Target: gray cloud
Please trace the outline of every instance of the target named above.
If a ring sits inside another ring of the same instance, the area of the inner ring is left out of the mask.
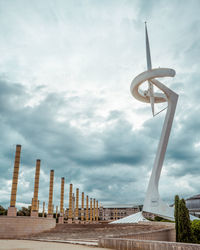
[[[31,183],[33,189],[33,177],[34,173],[35,157],[42,158],[42,166],[47,176],[50,169],[55,169],[55,173],[58,179],[62,176],[66,176],[67,180],[74,181],[81,184],[82,174],[87,176],[88,171],[95,174],[96,169],[106,168],[113,169],[113,165],[123,165],[123,169],[130,165],[134,168],[140,164],[144,164],[149,158],[143,156],[141,138],[132,131],[132,127],[119,111],[111,111],[108,121],[112,120],[116,121],[103,132],[96,132],[91,134],[83,135],[80,129],[70,126],[70,120],[74,117],[70,117],[64,122],[55,121],[56,115],[59,111],[59,107],[67,104],[68,100],[63,95],[54,93],[48,94],[40,104],[34,107],[23,107],[19,104],[26,100],[26,90],[21,84],[9,84],[5,81],[1,81],[0,99],[4,101],[4,107],[1,111],[2,131],[5,136],[4,141],[9,135],[17,134],[17,138],[11,135],[9,144],[13,144],[17,141],[22,144],[22,164],[21,169],[22,173],[25,171],[24,181]],[[99,189],[99,193],[104,191],[99,188],[105,184],[102,183],[111,181],[115,185],[121,183],[126,179],[133,182],[135,177],[127,178],[127,176],[112,176],[109,169],[109,175],[102,173],[100,178],[90,176],[90,180],[86,179],[90,186],[85,189],[90,191],[95,188]],[[11,173],[7,174],[7,168],[4,167],[11,158],[11,148],[3,148],[3,153],[5,158],[1,165],[3,177],[7,179],[11,179]],[[43,187],[46,186],[45,190],[47,193],[48,179],[41,183],[42,194],[44,191]],[[20,202],[28,202],[29,192],[25,195],[21,194],[23,198]],[[26,176],[30,170],[32,172],[31,176]],[[13,99],[15,103],[20,105],[13,105]],[[6,132],[6,127],[10,127]],[[91,179],[96,180],[91,183]],[[92,114],[89,112],[90,118]],[[14,145],[12,149],[14,152]]]
[[[148,20],[153,65],[176,68],[177,74],[174,80],[166,81],[180,96],[160,183],[161,195],[165,200],[172,201],[175,190],[186,196],[199,192],[199,184],[195,181],[191,182],[199,173],[199,145],[200,141],[199,126],[199,49],[199,1],[184,2],[176,1],[170,2],[162,1],[100,1],[37,1],[31,2],[19,0],[14,2],[0,1],[0,26],[3,34],[0,38],[1,55],[0,60],[0,133],[0,165],[1,175],[0,204],[8,205],[10,192],[15,148],[15,144],[22,144],[22,151],[18,195],[18,203],[31,203],[36,158],[42,158],[39,200],[47,202],[50,169],[55,169],[55,189],[54,196],[55,204],[59,204],[60,177],[65,176],[67,185],[65,190],[67,194],[69,182],[73,182],[74,186],[105,203],[142,203],[156,151],[164,117],[164,113],[151,120],[150,115],[150,108],[138,103],[129,95],[129,84],[134,76],[146,69],[143,24],[144,19]],[[166,187],[176,182],[176,188],[166,191]],[[183,189],[183,183],[187,184]]]

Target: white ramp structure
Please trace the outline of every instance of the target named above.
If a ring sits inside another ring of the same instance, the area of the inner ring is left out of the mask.
[[[145,218],[144,217],[142,214],[142,212],[138,212],[138,213],[133,214],[118,220],[114,221],[108,224],[125,224],[134,223],[138,223],[140,221],[144,222],[148,222],[149,221]]]
[[[147,67],[147,71],[140,74],[134,78],[131,84],[130,90],[133,97],[142,102],[149,103],[151,104],[152,112],[153,116],[155,116],[154,105],[156,103],[168,102],[167,110],[163,127],[156,155],[155,160],[150,179],[147,190],[143,208],[143,212],[149,212],[158,215],[167,219],[174,220],[174,209],[163,202],[159,194],[158,186],[161,172],[166,151],[169,137],[176,108],[178,97],[178,95],[159,81],[158,82],[157,78],[170,77],[175,77],[175,70],[168,68],[152,68],[150,50],[147,28],[145,22],[146,47]],[[139,213],[132,215],[114,222],[112,223],[125,223],[122,221],[131,220],[136,220],[135,222],[141,221],[145,220],[140,211]],[[148,83],[148,89],[143,91],[140,87],[146,80]],[[154,92],[154,86],[156,86],[161,92],[158,93]]]

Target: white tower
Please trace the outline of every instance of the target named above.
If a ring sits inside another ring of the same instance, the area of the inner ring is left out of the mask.
[[[159,68],[151,69],[151,60],[149,43],[147,29],[145,22],[146,43],[147,65],[147,71],[142,73],[133,80],[131,84],[131,92],[133,96],[141,101],[151,102],[152,112],[154,116],[154,103],[163,102],[167,102],[168,104],[167,110],[163,127],[153,167],[144,202],[143,211],[153,213],[161,216],[168,219],[174,219],[174,209],[170,207],[165,203],[161,200],[158,189],[159,181],[164,159],[168,143],[169,136],[171,131],[172,124],[174,117],[178,96],[177,94],[154,78],[167,77],[174,77],[176,72],[172,69],[166,68]],[[138,91],[139,86],[146,80],[148,80],[149,87],[148,91],[143,93]],[[153,93],[153,87],[154,85],[162,91],[162,93]],[[143,98],[138,98],[138,95]],[[144,101],[143,96],[145,99]]]
[[[131,84],[130,90],[133,97],[142,102],[149,103],[151,104],[152,114],[155,115],[154,104],[157,103],[168,102],[167,110],[163,127],[155,159],[144,202],[143,211],[152,213],[168,219],[174,220],[174,209],[168,206],[160,197],[158,187],[161,172],[170,134],[175,111],[178,98],[178,95],[155,78],[170,77],[175,77],[175,70],[168,68],[152,68],[149,42],[147,28],[145,23],[146,49],[147,67],[147,71],[140,74],[134,78]],[[137,213],[122,219],[114,222],[115,223],[129,223],[136,222],[140,220],[145,220],[141,213]],[[148,80],[148,89],[144,91],[139,87]],[[154,86],[155,86],[162,91],[158,93],[154,92]]]

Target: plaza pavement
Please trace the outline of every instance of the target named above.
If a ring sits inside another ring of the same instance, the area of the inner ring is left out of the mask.
[[[87,246],[68,244],[64,243],[46,242],[35,241],[25,240],[0,240],[0,249],[3,250],[47,250],[45,249],[52,250],[90,250],[95,249],[102,250],[106,250],[106,248],[99,248],[91,246]]]

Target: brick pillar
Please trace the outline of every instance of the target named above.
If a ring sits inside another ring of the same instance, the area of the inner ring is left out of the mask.
[[[40,162],[41,162],[38,158],[36,161],[35,179],[34,188],[34,195],[33,200],[31,213],[31,217],[38,217],[39,207],[38,202],[38,198],[39,184],[40,168]]]
[[[72,212],[73,210],[72,215],[72,220],[76,219],[75,218],[75,196],[73,192],[72,195]]]
[[[63,209],[64,201],[64,183],[65,179],[63,176],[61,179],[61,188],[60,203],[60,215],[64,216],[63,215],[64,213]]]
[[[64,202],[64,185],[65,179],[63,176],[61,179],[61,188],[60,203],[60,214],[58,222],[59,224],[63,224],[64,222],[64,212],[63,208]]]
[[[32,213],[33,205],[33,197],[32,199],[31,207],[31,211]]]
[[[118,219],[118,211],[116,207],[116,219]]]
[[[96,201],[97,200],[93,199],[93,221],[95,224],[96,218],[96,207],[95,209],[96,205]]]
[[[88,202],[89,204],[88,199],[88,194],[86,197],[86,222],[87,224],[89,220],[88,211]]]
[[[64,218],[68,218],[68,209],[67,208],[63,210],[64,212]]]
[[[43,202],[43,208],[42,217],[44,217],[45,211],[45,202]]]
[[[96,221],[98,224],[98,218],[99,214],[98,207],[98,201],[96,201]]]
[[[82,192],[82,196],[81,209],[81,224],[84,224],[84,192]]]
[[[48,209],[48,213],[47,217],[53,218],[53,202],[52,204],[53,200],[53,190],[54,174],[54,170],[51,170],[50,173],[50,181],[49,192],[49,196]]]
[[[16,145],[16,149],[15,158],[13,174],[12,186],[10,202],[10,207],[8,207],[8,211],[7,216],[16,216],[17,214],[17,208],[15,207],[16,203],[17,187],[18,183],[18,179],[19,169],[20,161],[21,145]]]
[[[73,188],[73,184],[70,184],[69,199],[69,208],[68,223],[70,223],[71,225],[72,221],[72,196]]]
[[[56,206],[56,220],[58,216],[58,206]]]
[[[92,208],[92,198],[90,198],[90,223],[92,223],[92,215],[93,217]]]
[[[76,192],[76,203],[75,218],[75,223],[78,224],[79,222],[79,190],[77,187]]]

